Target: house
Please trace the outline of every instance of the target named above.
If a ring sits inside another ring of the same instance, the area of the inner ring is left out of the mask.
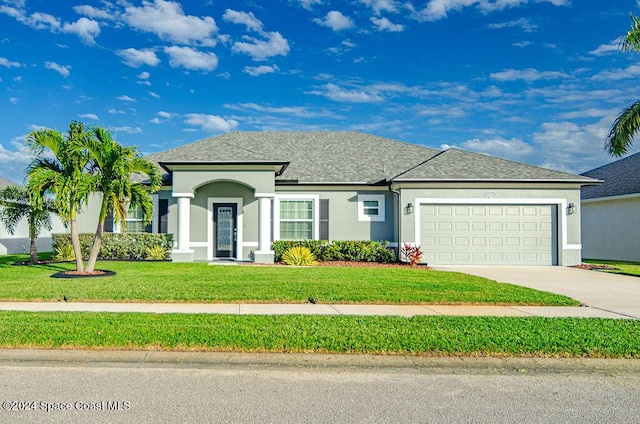
[[[166,185],[154,196],[155,213],[149,231],[174,233],[176,247],[171,254],[174,261],[208,261],[225,258],[266,263],[273,262],[272,240],[314,239],[327,240],[387,240],[393,248],[406,243],[419,245],[424,252],[423,261],[432,264],[478,264],[571,265],[581,262],[580,215],[575,212],[580,200],[580,186],[596,182],[588,177],[559,172],[457,149],[441,151],[359,132],[232,132],[147,156],[164,169]],[[134,210],[128,218],[128,228],[142,229],[140,218]]]
[[[640,152],[584,173],[584,176],[604,180],[604,184],[597,186],[590,186],[582,188],[582,214],[583,258],[631,261],[640,261]]]
[[[24,218],[16,227],[13,235],[8,232],[4,226],[0,223],[0,255],[29,253],[30,247],[30,242],[27,218]],[[66,231],[63,222],[56,216],[52,214],[52,231],[43,230],[40,234],[37,240],[37,245],[38,251],[52,251],[52,244],[51,233],[62,232]],[[17,186],[19,185],[0,176],[0,188],[12,185]]]

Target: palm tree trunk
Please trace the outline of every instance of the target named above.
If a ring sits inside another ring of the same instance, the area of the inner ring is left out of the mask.
[[[90,272],[94,271],[98,256],[100,251],[102,235],[104,230],[104,225],[106,217],[107,203],[106,199],[103,196],[103,199],[99,216],[99,220],[90,254],[87,265],[84,271]]]
[[[84,267],[79,236],[77,228],[76,213],[76,209],[72,208],[70,221],[70,225],[71,239],[76,261],[76,271],[80,272],[84,272]]]
[[[32,213],[29,218],[29,226],[30,248],[30,264],[33,265],[38,262],[37,243],[37,238],[34,217]]]

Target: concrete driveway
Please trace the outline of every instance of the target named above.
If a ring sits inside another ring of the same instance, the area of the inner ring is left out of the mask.
[[[535,289],[568,296],[588,306],[628,316],[640,320],[640,277],[627,276],[602,272],[557,266],[553,267],[501,266],[434,266],[438,270],[460,272],[483,277],[501,282],[510,283]]]

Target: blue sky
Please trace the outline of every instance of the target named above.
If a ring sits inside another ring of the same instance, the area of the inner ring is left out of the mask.
[[[29,159],[23,139],[32,130],[45,127],[65,131],[71,119],[110,129],[122,144],[138,146],[145,155],[229,131],[296,130],[357,130],[436,148],[456,147],[570,172],[582,172],[614,160],[602,152],[603,140],[617,112],[639,97],[640,55],[618,51],[616,39],[630,27],[629,13],[640,14],[640,0],[376,0],[164,1],[0,0],[0,175],[20,182]]]

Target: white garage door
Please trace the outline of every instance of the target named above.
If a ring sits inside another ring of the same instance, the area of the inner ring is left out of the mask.
[[[557,240],[556,209],[555,205],[431,205],[425,204],[420,207],[421,216],[420,243],[423,253],[423,260],[430,264],[443,264],[532,265],[557,265]]]

